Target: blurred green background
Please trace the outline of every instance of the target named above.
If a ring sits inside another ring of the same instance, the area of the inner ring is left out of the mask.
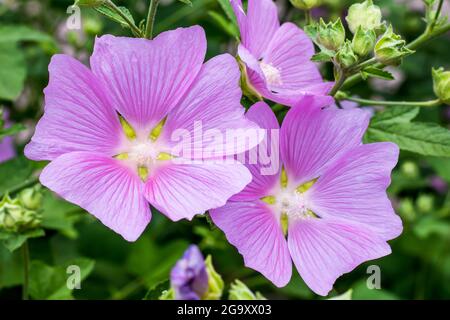
[[[206,218],[198,217],[192,222],[172,222],[156,212],[145,234],[135,243],[128,243],[77,207],[67,203],[46,192],[43,210],[46,236],[30,240],[32,267],[40,272],[31,277],[30,292],[32,297],[42,299],[60,298],[93,299],[142,299],[149,290],[167,279],[171,268],[190,243],[198,244],[205,255],[211,254],[216,269],[228,284],[236,278],[271,299],[317,299],[296,273],[288,287],[278,289],[253,270],[244,267],[242,258],[234,247],[227,243],[221,231],[210,227]],[[450,299],[450,195],[448,187],[450,180],[450,160],[444,158],[426,157],[402,151],[400,162],[393,174],[389,194],[397,211],[404,223],[404,232],[399,238],[391,242],[393,254],[384,258],[366,263],[338,280],[330,296],[341,294],[353,288],[353,299]],[[70,0],[0,0],[0,105],[9,110],[11,122],[24,124],[27,129],[14,136],[19,157],[0,165],[0,194],[21,184],[46,164],[29,162],[21,156],[23,148],[33,133],[33,127],[43,112],[43,89],[47,84],[49,59],[55,53],[68,53],[87,64],[96,35],[107,34],[131,36],[129,31],[91,9],[81,9],[82,30],[67,30],[66,23],[69,16],[66,9],[74,2]],[[450,34],[429,43],[415,54],[405,59],[402,67],[390,69],[396,77],[395,81],[370,81],[359,85],[353,92],[361,96],[375,98],[381,96],[389,100],[420,100],[433,99],[431,72],[433,66],[450,67]],[[224,52],[234,52],[236,45],[233,28],[217,0],[194,0],[191,7],[177,1],[161,0],[156,22],[156,33],[177,27],[198,24],[205,28],[208,39],[208,58]],[[383,10],[385,19],[393,24],[396,31],[409,40],[418,36],[424,29],[422,1],[381,0],[376,2]],[[11,253],[0,245],[0,299],[20,299],[23,274],[22,258],[19,251]],[[450,129],[450,106],[421,110],[418,120],[438,123]],[[329,0],[326,5],[314,11],[314,15],[329,18],[345,15],[345,8],[356,1]],[[81,290],[65,290],[66,266],[74,263],[80,265],[85,272]],[[291,20],[303,26],[303,13],[291,7],[288,0],[278,1],[282,20]],[[368,265],[380,265],[382,290],[369,290],[366,285]],[[137,22],[145,18],[148,2],[143,0],[115,2],[128,7]],[[329,68],[325,65],[323,72],[331,81]]]

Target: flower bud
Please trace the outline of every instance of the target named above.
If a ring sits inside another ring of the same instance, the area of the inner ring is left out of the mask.
[[[351,42],[350,41],[346,41],[344,45],[339,51],[336,56],[336,60],[342,67],[347,68],[351,67],[352,66],[357,63],[358,59],[358,58],[353,51]]]
[[[365,30],[374,30],[380,28],[382,25],[382,16],[381,9],[377,6],[373,4],[372,0],[367,0],[362,3],[357,3],[352,5],[349,9],[348,14],[346,18],[349,28],[354,35],[360,26]]]
[[[40,224],[42,220],[41,214],[36,211],[26,209],[18,199],[11,199],[7,194],[0,203],[0,230],[3,230],[7,232],[15,232],[20,233],[37,228]]]
[[[74,4],[76,6],[96,7],[98,7],[102,5],[107,1],[105,0],[76,0]]]
[[[27,209],[32,210],[36,210],[41,206],[43,197],[41,191],[41,187],[40,185],[36,185],[35,187],[25,189],[21,191],[18,197],[19,200],[23,206]]]
[[[414,52],[410,50],[404,45],[406,44],[405,40],[401,40],[401,36],[397,35],[393,32],[392,26],[390,26],[385,33],[378,41],[375,46],[375,56],[378,61],[386,65],[397,65],[401,62],[401,58]]]
[[[345,40],[345,29],[340,18],[339,18],[334,22],[325,23],[323,19],[320,19],[317,32],[317,42],[322,46],[329,50],[337,51],[344,44]]]
[[[295,7],[302,10],[309,10],[322,4],[323,0],[290,0],[291,4]]]
[[[207,274],[208,274],[208,289],[206,294],[203,299],[206,300],[218,300],[221,298],[224,287],[224,282],[222,278],[216,271],[213,266],[211,256],[208,256],[205,261]]]
[[[365,30],[361,27],[358,27],[358,28],[354,36],[352,43],[352,48],[353,50],[358,56],[363,57],[367,56],[370,52],[374,49],[376,41],[376,34],[374,30]]]
[[[433,195],[429,194],[422,194],[421,196],[420,194],[416,201],[416,205],[419,211],[425,213],[432,212],[432,211],[434,207],[434,199]]]
[[[256,294],[251,291],[244,283],[237,279],[236,279],[234,283],[232,283],[230,288],[229,295],[229,300],[265,300],[267,299],[258,292]]]
[[[434,91],[437,97],[444,103],[450,105],[450,71],[446,71],[442,68],[438,68],[440,69],[433,69],[432,71],[434,86]]]

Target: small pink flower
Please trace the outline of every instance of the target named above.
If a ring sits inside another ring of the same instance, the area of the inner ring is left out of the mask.
[[[241,43],[238,48],[238,54],[241,60],[245,63],[250,84],[260,95],[275,102],[290,106],[294,104],[305,95],[326,95],[334,83],[324,82],[316,65],[310,60],[314,53],[314,47],[312,42],[304,32],[293,23],[280,24],[276,5],[270,0],[249,0],[247,13],[244,11],[241,0],[230,0],[238,21],[241,37]]]
[[[402,222],[395,213],[386,194],[386,189],[390,182],[390,174],[398,159],[399,148],[393,143],[377,143],[362,145],[361,140],[370,119],[366,112],[356,109],[345,110],[321,109],[325,105],[314,97],[305,97],[297,106],[288,112],[280,130],[280,159],[285,169],[268,176],[261,175],[263,164],[248,166],[254,179],[242,192],[232,198],[224,207],[210,211],[214,223],[225,232],[226,237],[243,255],[246,266],[257,270],[279,287],[286,285],[291,278],[293,261],[302,278],[313,291],[321,295],[327,295],[338,277],[350,271],[363,262],[388,255],[391,251],[387,241],[397,237],[402,231]],[[276,117],[267,105],[261,102],[251,108],[246,116],[266,128],[275,129],[279,127]]]
[[[197,121],[205,128],[223,131],[230,128],[257,129],[256,125],[245,118],[240,102],[242,94],[239,86],[240,72],[235,59],[229,55],[218,56],[204,63],[206,40],[203,28],[196,26],[162,33],[152,41],[106,35],[96,39],[94,52],[90,60],[91,70],[67,55],[54,55],[49,67],[50,80],[45,92],[45,113],[37,125],[35,133],[24,153],[32,160],[51,160],[40,176],[42,184],[96,216],[101,222],[130,241],[135,241],[144,230],[151,218],[149,203],[173,220],[188,219],[209,209],[223,206],[230,197],[243,189],[251,180],[251,175],[241,163],[214,163],[206,159],[201,163],[191,164],[169,161],[173,148],[172,133],[181,128],[191,134]],[[121,125],[118,112],[133,129],[133,134],[126,134],[126,125]],[[159,134],[152,137],[155,129]],[[223,147],[229,153],[231,148]]]

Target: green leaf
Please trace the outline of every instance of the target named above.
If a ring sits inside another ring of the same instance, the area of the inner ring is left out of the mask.
[[[24,57],[22,53],[18,48],[16,43],[6,43],[0,42],[0,99],[3,99],[13,101],[19,96],[23,89],[24,83],[26,76],[26,66]]]
[[[361,280],[353,286],[353,294],[352,296],[353,300],[396,300],[400,298],[392,293],[386,290],[382,289],[369,289],[367,286],[366,280]]]
[[[0,130],[0,140],[5,137],[14,135],[19,132],[25,129],[25,126],[21,124],[15,124],[7,128],[1,129]]]
[[[369,77],[373,77],[385,80],[394,80],[395,78],[391,73],[381,69],[373,67],[368,67],[361,71],[362,78],[366,80]]]
[[[112,10],[109,6],[105,5],[101,5],[103,6],[93,8],[95,9],[95,10],[111,19],[112,20],[119,23],[120,24],[124,27],[127,28],[129,27],[128,23],[118,14]],[[135,21],[130,11],[125,7],[120,6],[118,7],[124,15],[128,17],[128,18],[131,22],[135,23]]]
[[[50,35],[29,27],[22,25],[0,25],[0,43],[15,43],[21,41],[30,41],[35,42],[46,43],[44,42],[50,43],[56,46],[56,42]]]
[[[449,183],[450,183],[450,161],[447,159],[443,158],[429,157],[431,158],[427,158],[427,161],[439,176]]]
[[[166,279],[166,280],[160,282],[155,285],[150,289],[149,289],[144,298],[144,300],[158,300],[158,299],[164,291],[169,289],[170,287],[170,280]]]
[[[57,300],[64,299],[73,299],[72,290],[68,288],[67,281],[70,274],[67,273],[67,267],[73,265],[80,267],[80,280],[84,280],[92,271],[95,265],[94,261],[86,258],[78,258],[61,266],[50,266],[40,261],[32,261],[30,268],[30,289],[29,287],[30,296],[35,299]],[[81,282],[81,288],[83,285]]]
[[[2,288],[15,286],[23,283],[23,264],[22,253],[15,251],[17,252],[12,253],[4,247],[0,245],[0,289]]]
[[[233,37],[237,37],[239,35],[238,30],[235,26],[228,21],[225,17],[218,13],[214,11],[209,11],[208,13],[211,18],[228,34]]]
[[[192,6],[192,2],[189,0],[177,0],[185,4]]]
[[[235,29],[238,30],[238,26],[237,19],[234,13],[233,9],[229,0],[217,0],[220,6],[225,13],[229,20],[232,22]]]
[[[33,163],[25,158],[23,157],[18,157],[2,163],[0,163],[0,177],[8,177],[8,179],[0,179],[0,196],[12,191],[21,186],[28,183],[33,172]]]
[[[0,240],[2,240],[4,246],[11,252],[13,252],[21,247],[28,239],[33,238],[41,237],[45,235],[45,233],[43,229],[36,229],[23,233],[19,234],[13,233],[0,232]]]
[[[379,124],[400,123],[405,123],[409,122],[415,118],[419,113],[419,108],[415,107],[406,107],[402,106],[400,107],[396,107],[387,109],[386,111],[377,113],[371,120],[371,126],[375,126]]]
[[[395,143],[403,150],[409,151],[428,156],[450,157],[450,131],[447,129],[433,123],[428,123],[410,122],[412,123],[393,122],[385,123],[382,122],[377,124],[372,124],[369,128],[366,134],[366,139],[371,142],[382,141],[390,141]]]
[[[450,223],[449,223],[443,219],[438,219],[434,217],[426,217],[419,220],[419,222],[414,225],[414,231],[417,236],[422,239],[426,238],[434,234],[440,236],[444,238],[450,237]]]

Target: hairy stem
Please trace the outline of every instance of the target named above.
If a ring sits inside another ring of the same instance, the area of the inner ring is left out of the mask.
[[[106,0],[106,5],[121,17],[129,26],[131,30],[136,37],[141,37],[142,35],[142,33],[140,29],[124,14],[120,8],[115,5],[111,0]]]
[[[409,101],[383,101],[364,99],[359,98],[355,97],[344,97],[340,100],[345,100],[352,101],[358,103],[363,106],[399,106],[422,107],[432,107],[441,105],[441,101],[439,99],[435,100],[425,101],[413,101],[415,102]]]
[[[151,0],[148,12],[146,23],[146,27],[144,37],[148,39],[152,39],[153,35],[154,21],[155,21],[156,13],[159,2],[159,0]]]

